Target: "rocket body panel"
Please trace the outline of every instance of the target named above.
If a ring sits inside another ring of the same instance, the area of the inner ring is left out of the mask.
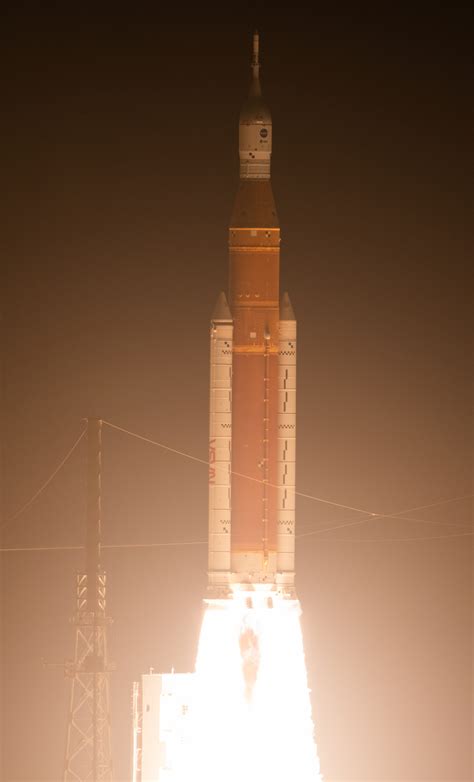
[[[232,517],[231,556],[232,572],[239,581],[255,583],[275,580],[277,553],[277,456],[279,305],[279,268],[280,234],[270,181],[247,180],[240,183],[229,232],[229,301],[234,321],[233,362]]]
[[[259,229],[263,232],[280,228],[273,194],[270,180],[259,181],[255,180],[241,179],[239,183],[230,223],[231,236],[233,230],[242,229]]]
[[[232,352],[233,326],[231,318],[227,316],[227,320],[213,320],[211,324],[210,337],[210,421],[209,444],[209,533],[208,556],[209,585],[218,590],[225,588],[229,581],[231,537],[231,469],[232,415]]]
[[[277,525],[278,529],[277,540],[277,562],[278,580],[281,585],[293,584],[295,567],[295,473],[296,451],[296,320],[282,320],[280,322],[278,400],[278,484],[280,488],[278,494]]]
[[[280,230],[270,179],[272,132],[271,114],[262,99],[259,79],[258,38],[254,38],[253,82],[240,116],[239,131],[240,178],[229,229],[229,302],[224,308],[228,323],[213,321],[211,332],[211,404],[209,555],[209,586],[214,595],[226,585],[228,589],[238,584],[253,588],[260,584],[268,584],[293,597],[294,578],[296,357],[296,322],[287,296],[280,307]]]
[[[278,392],[277,385],[277,355],[234,354],[233,410],[232,417],[234,435],[232,443],[232,552],[241,551],[263,552],[276,551],[276,499],[277,461],[276,457]]]

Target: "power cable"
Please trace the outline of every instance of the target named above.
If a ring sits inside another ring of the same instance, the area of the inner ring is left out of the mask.
[[[177,541],[175,542],[132,543],[118,544],[105,544],[101,545],[101,549],[122,549],[145,548],[179,547],[184,546],[196,546],[207,545],[207,541]],[[81,545],[76,545],[72,546],[48,546],[26,547],[16,547],[0,548],[0,553],[23,552],[67,551],[74,551],[85,550],[85,547]]]
[[[53,480],[68,460],[78,445],[85,435],[87,430],[85,427],[81,433],[65,456],[47,479],[26,503],[18,509],[15,513],[0,524],[0,529],[2,529],[14,521],[25,511],[29,508]]]
[[[460,497],[444,499],[438,502],[433,503],[388,514],[378,513],[321,498],[311,494],[295,491],[297,496],[363,514],[369,518],[364,519],[360,519],[347,525],[345,524],[334,526],[333,529],[337,529],[344,526],[350,526],[363,523],[371,519],[375,520],[385,518],[389,519],[393,518],[397,518],[403,515],[414,511],[468,498],[474,495],[464,495]],[[195,456],[184,451],[176,449],[165,444],[134,432],[103,419],[104,424],[112,428],[165,450],[208,466],[210,465],[209,461]],[[264,483],[264,480],[233,471],[230,474],[258,483]],[[429,523],[421,519],[407,518],[406,520],[422,523]],[[267,485],[273,488],[282,488],[278,485],[266,482]],[[314,534],[327,530],[317,530],[303,534]],[[442,522],[431,522],[431,523],[442,524]]]
[[[435,502],[388,514],[381,514],[328,500],[306,493],[295,491],[298,496],[318,502],[364,514],[366,518],[354,520],[350,519],[341,523],[320,529],[307,531],[299,534],[296,538],[309,537],[327,532],[359,525],[371,520],[390,519],[396,519],[419,523],[455,526],[464,526],[456,523],[439,522],[404,516],[414,511],[435,507],[444,504],[472,498],[474,495],[470,494],[452,498],[447,498]],[[0,525],[1,530],[16,519],[31,506],[52,481],[70,457],[87,432],[85,427],[70,449],[48,478],[27,502]],[[209,467],[209,462],[203,459],[132,431],[103,419],[104,424],[135,438]],[[343,539],[337,538],[332,540],[343,542],[376,542],[380,541],[389,542],[443,539],[451,537],[471,536],[473,532],[461,532],[447,535],[425,537],[373,539]],[[102,548],[130,548],[199,545],[205,545],[205,541],[185,541],[181,542],[142,544],[115,544],[103,545]],[[29,551],[80,550],[82,546],[67,546],[65,547],[40,547],[0,548],[0,552]],[[263,480],[232,471],[235,476],[263,484]],[[282,488],[275,484],[266,483],[273,488]],[[331,540],[326,537],[321,540]]]
[[[103,424],[136,438],[165,450],[195,461],[210,467],[210,462],[183,451],[173,448],[160,442],[136,433],[103,419]],[[328,500],[296,491],[295,493],[299,496],[323,503],[365,514],[370,514],[371,512],[362,509]],[[273,484],[266,481],[231,470],[231,475],[262,484],[263,483],[272,488],[282,488],[276,484]],[[374,516],[379,514],[372,513]]]
[[[419,519],[411,517],[405,517],[401,515],[415,510],[428,507],[433,507],[450,502],[455,502],[473,495],[465,495],[460,497],[444,499],[438,502],[425,506],[421,506],[403,511],[396,512],[392,514],[381,514],[377,515],[371,514],[368,518],[353,520],[352,519],[342,520],[341,523],[321,529],[312,530],[300,533],[295,537],[306,537],[318,534],[324,532],[359,525],[371,520],[376,521],[382,519],[393,519],[401,521],[407,521],[435,525],[440,525],[453,527],[457,526],[464,527],[468,525],[459,523],[447,522],[441,522]],[[473,534],[471,532],[466,534]]]
[[[465,536],[472,536],[473,532],[466,532],[444,535],[424,537],[425,536],[398,538],[351,538],[347,539],[337,538],[322,538],[320,542],[333,543],[383,543],[406,542],[422,542],[443,539],[464,537]],[[100,548],[107,549],[159,548],[166,547],[197,546],[202,546],[207,545],[207,541],[184,541],[180,542],[128,543],[122,544],[105,544]],[[84,550],[84,546],[56,546],[48,547],[44,546],[42,547],[20,547],[0,548],[0,553],[21,552],[69,551],[76,550]]]
[[[471,536],[472,537],[474,533],[470,531],[471,532],[462,532],[436,536],[419,536],[399,538],[350,538],[346,539],[340,538],[322,538],[317,542],[354,543],[386,543],[409,542],[423,542],[428,541]]]

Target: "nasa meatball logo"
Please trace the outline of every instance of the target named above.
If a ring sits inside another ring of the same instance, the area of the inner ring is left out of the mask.
[[[261,138],[266,139],[268,135],[268,131],[266,128],[262,128],[260,131],[260,134]]]

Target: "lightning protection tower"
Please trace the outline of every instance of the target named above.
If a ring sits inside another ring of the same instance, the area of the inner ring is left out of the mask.
[[[72,621],[76,628],[75,653],[74,661],[65,664],[65,674],[72,679],[63,782],[112,781],[112,770],[109,700],[109,675],[113,667],[107,661],[107,626],[112,620],[106,616],[106,575],[101,565],[100,547],[101,543],[101,454],[102,420],[89,417],[87,425],[87,496],[85,569],[77,574],[76,599],[76,610]]]

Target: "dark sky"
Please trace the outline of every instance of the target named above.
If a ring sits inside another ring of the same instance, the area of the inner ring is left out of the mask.
[[[282,229],[282,285],[289,290],[299,323],[297,489],[334,502],[387,513],[472,494],[470,228],[472,172],[471,16],[461,4],[403,11],[392,4],[375,12],[334,10],[262,9],[235,5],[235,20],[141,4],[91,6],[17,3],[4,19],[4,197],[6,216],[4,233],[3,513],[6,520],[44,481],[80,433],[85,415],[96,415],[206,459],[208,402],[208,322],[217,293],[227,285],[227,228],[238,177],[237,122],[249,78],[249,46],[255,21],[261,30],[262,78],[274,125],[273,183]],[[298,588],[320,758],[325,779],[471,780],[472,537],[469,499],[409,513],[427,523],[385,519],[300,538],[297,550]],[[73,552],[2,553],[3,780],[58,780],[62,775],[68,688],[60,670],[42,670],[41,657],[57,663],[73,655],[74,572],[82,566],[81,553]],[[149,668],[190,670],[194,662],[206,576],[206,547],[104,551],[109,593],[111,657],[118,665],[111,684],[116,780],[129,779],[132,681]],[[104,430],[103,531],[105,543],[205,540],[207,524],[207,469],[108,429]],[[81,446],[34,505],[3,531],[3,546],[55,546],[81,544],[84,524],[85,450]],[[300,498],[296,518],[300,534],[359,518],[355,513]]]

